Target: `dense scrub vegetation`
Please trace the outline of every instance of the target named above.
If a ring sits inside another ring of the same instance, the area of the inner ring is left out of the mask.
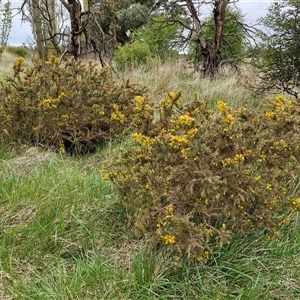
[[[141,234],[145,234],[166,245],[172,245],[179,253],[184,251],[202,261],[206,261],[216,246],[221,246],[237,234],[248,234],[259,229],[265,229],[267,239],[278,235],[278,229],[284,225],[288,225],[290,218],[290,212],[300,208],[300,199],[296,196],[293,184],[300,174],[299,162],[300,152],[299,141],[300,116],[299,103],[280,96],[267,100],[261,110],[254,111],[245,107],[232,108],[222,101],[217,102],[217,111],[209,108],[209,103],[196,96],[195,100],[188,105],[179,105],[180,93],[169,92],[160,104],[156,121],[152,123],[155,112],[149,104],[149,98],[137,96],[135,110],[139,113],[142,123],[137,126],[138,130],[132,136],[134,142],[129,149],[121,150],[119,156],[112,162],[107,171],[103,170],[106,176],[114,182],[122,193],[126,207],[134,225],[139,229]]]
[[[0,43],[0,79],[0,299],[207,299],[211,300],[246,299],[299,299],[300,291],[299,229],[300,191],[300,124],[298,32],[299,6],[295,1],[274,2],[263,22],[272,33],[260,32],[260,47],[252,49],[246,40],[253,28],[246,26],[240,13],[227,1],[213,0],[211,15],[202,19],[203,1],[161,1],[154,6],[157,1],[109,1],[83,2],[84,13],[78,0],[73,0],[49,6],[37,1],[28,2],[37,49],[6,46],[6,40],[10,25],[9,5],[0,27],[3,37]],[[70,39],[62,41],[58,36],[65,37],[65,32],[59,32],[55,16],[62,10],[64,4],[71,18]],[[83,61],[78,58],[95,53],[101,64]],[[235,64],[248,55],[253,64],[250,70],[246,64]],[[261,95],[270,91],[278,93],[265,98]],[[9,61],[14,54],[19,56],[14,64]],[[180,50],[190,55],[179,55]],[[72,59],[65,59],[68,52]],[[49,57],[54,53],[60,57]]]
[[[134,117],[132,113],[134,102],[134,96],[144,94],[145,88],[126,82],[119,84],[113,81],[109,67],[101,69],[97,68],[97,64],[90,62],[87,66],[82,62],[77,62],[72,59],[68,63],[60,64],[59,58],[54,57],[44,63],[38,60],[33,67],[23,69],[24,57],[19,57],[13,67],[14,71],[13,76],[7,78],[5,83],[0,90],[1,101],[0,106],[0,117],[2,128],[0,139],[2,143],[28,143],[34,145],[52,146],[62,152],[77,153],[86,153],[94,150],[98,146],[121,134],[125,134],[130,129]]]
[[[279,228],[289,223],[291,211],[300,209],[300,203],[292,184],[299,176],[299,162],[300,152],[299,143],[300,113],[298,101],[291,101],[281,95],[266,101],[260,109],[253,110],[243,106],[233,108],[223,101],[218,101],[216,109],[211,108],[208,100],[202,100],[197,93],[194,100],[186,100],[186,104],[181,104],[180,93],[169,92],[157,107],[144,88],[127,82],[120,85],[113,81],[109,67],[100,69],[93,63],[86,64],[72,60],[65,64],[60,64],[59,59],[54,57],[45,63],[38,62],[32,67],[23,70],[24,58],[19,57],[14,66],[14,75],[8,78],[0,91],[1,99],[0,117],[3,125],[0,137],[2,144],[24,144],[52,147],[62,153],[83,154],[93,151],[117,137],[125,138],[130,132],[133,140],[129,149],[123,150],[107,167],[103,167],[104,176],[111,179],[116,185],[124,197],[124,205],[128,210],[128,221],[139,231],[159,243],[172,246],[180,254],[185,252],[201,261],[207,261],[213,251],[238,234],[246,234],[263,228],[268,238],[278,235]]]

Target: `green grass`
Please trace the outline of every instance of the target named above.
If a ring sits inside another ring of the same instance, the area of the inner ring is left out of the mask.
[[[43,152],[26,151],[23,156],[1,155],[0,171],[0,299],[192,299],[300,299],[300,261],[299,257],[300,234],[300,221],[297,214],[291,226],[284,231],[282,239],[267,242],[263,233],[244,237],[237,237],[230,243],[214,254],[212,261],[205,268],[184,258],[179,268],[174,268],[174,258],[166,251],[155,249],[144,240],[134,238],[134,234],[127,228],[126,214],[119,201],[116,191],[109,181],[102,181],[99,169],[102,161],[110,158],[111,151],[105,149],[92,156],[78,160],[51,154],[42,156]]]

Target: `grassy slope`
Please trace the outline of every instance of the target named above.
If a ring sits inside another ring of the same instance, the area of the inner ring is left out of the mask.
[[[300,234],[300,222],[297,216],[292,226],[284,233],[282,239],[267,242],[262,234],[238,238],[214,255],[213,261],[204,268],[183,261],[181,269],[174,270],[172,266],[174,262],[170,254],[152,250],[144,241],[134,239],[126,229],[125,213],[120,205],[114,189],[108,181],[102,181],[97,167],[103,157],[101,152],[93,157],[78,160],[51,155],[43,155],[38,152],[9,160],[6,155],[0,165],[0,216],[0,276],[2,284],[0,289],[7,298],[11,295],[18,299],[192,299],[300,299],[300,260],[299,256]]]
[[[214,254],[213,260],[205,267],[183,260],[181,268],[173,269],[174,259],[169,253],[152,249],[145,241],[135,239],[126,226],[126,212],[123,210],[113,186],[107,181],[102,181],[99,169],[102,160],[111,158],[111,149],[107,148],[90,157],[79,160],[41,152],[34,148],[13,158],[11,152],[0,151],[0,299],[182,299],[246,299],[300,299],[300,257],[299,253],[300,237],[300,221],[297,214],[290,228],[286,229],[281,240],[266,241],[263,234],[236,238],[233,242]],[[165,65],[157,64],[149,70],[141,69],[126,72],[126,77],[131,78],[133,82],[146,82],[154,99],[158,101],[166,92],[181,89],[187,99],[196,91],[213,102],[222,99],[233,105],[239,105],[245,103],[252,105],[254,100],[240,85],[241,78],[231,76],[230,79],[214,81],[200,79],[194,74],[182,74],[181,65],[171,64]],[[300,181],[295,189],[299,190]]]

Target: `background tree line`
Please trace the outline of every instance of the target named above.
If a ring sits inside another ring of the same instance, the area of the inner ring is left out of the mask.
[[[53,55],[63,58],[69,55],[77,59],[93,55],[104,65],[111,65],[113,57],[121,68],[137,63],[144,63],[151,57],[158,57],[164,59],[184,53],[188,55],[188,59],[194,61],[198,71],[204,76],[212,77],[217,75],[222,66],[228,65],[238,71],[240,61],[247,62],[251,61],[253,66],[257,68],[258,80],[252,88],[259,93],[269,90],[281,90],[298,98],[299,76],[299,14],[300,4],[295,0],[276,1],[271,4],[267,15],[259,21],[266,27],[263,31],[247,25],[244,20],[242,13],[236,7],[237,0],[213,0],[209,1],[201,0],[196,1],[188,0],[183,1],[151,0],[144,1],[128,0],[86,0],[82,2],[78,0],[24,0],[21,9],[24,19],[30,22],[35,42],[35,48],[40,59],[46,60]],[[11,10],[8,2],[6,6],[1,6],[1,13],[3,17],[0,24],[2,33],[0,49],[4,49],[11,23]]]

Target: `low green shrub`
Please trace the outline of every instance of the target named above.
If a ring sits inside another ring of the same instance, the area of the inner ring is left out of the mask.
[[[19,57],[14,66],[14,76],[6,78],[6,83],[0,88],[0,122],[2,126],[0,134],[0,143],[21,143],[51,146],[64,152],[81,154],[92,150],[99,145],[110,139],[126,133],[130,128],[135,115],[132,113],[135,96],[145,93],[145,88],[125,82],[121,85],[113,81],[109,67],[99,69],[96,64],[91,62],[87,65],[79,61],[71,60],[64,64],[60,64],[59,59],[54,57],[44,63],[37,61],[34,66],[25,70],[23,66],[24,58]]]
[[[149,104],[149,99],[144,97],[136,97],[136,111],[140,114],[138,130],[133,135],[133,148],[121,150],[118,158],[109,165],[102,167],[103,177],[111,179],[122,193],[124,205],[127,207],[129,219],[140,232],[162,244],[168,245],[177,253],[187,253],[203,263],[210,258],[213,251],[230,241],[233,236],[247,234],[261,229],[265,230],[267,239],[278,235],[279,227],[289,224],[289,212],[300,209],[300,200],[292,183],[299,179],[300,171],[300,109],[298,101],[290,101],[281,96],[266,101],[262,110],[256,111],[241,107],[234,109],[222,101],[218,101],[216,109],[211,109],[209,103],[200,99],[198,95],[192,103],[182,107],[179,102],[181,93],[168,93],[165,99],[161,101],[159,111],[155,112]],[[155,115],[157,121],[151,122]]]
[[[22,46],[7,46],[6,48],[6,52],[7,51],[20,57],[26,57],[28,55],[29,51],[29,50]]]
[[[148,58],[149,59],[152,55],[148,44],[142,42],[137,40],[130,44],[126,44],[117,48],[114,53],[114,58],[117,63],[118,67],[118,68],[123,69],[137,65],[141,65],[146,63]]]

